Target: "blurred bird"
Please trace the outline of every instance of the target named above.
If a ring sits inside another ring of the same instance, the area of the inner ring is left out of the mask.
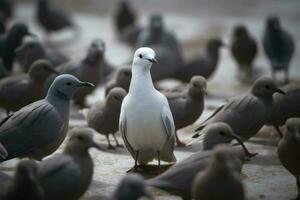
[[[58,7],[56,7],[52,4],[51,4],[50,0],[37,0],[37,10],[36,17],[38,22],[41,26],[47,33],[51,33],[62,30],[68,28],[77,28],[73,22],[71,18],[66,11]]]
[[[299,200],[300,198],[300,119],[298,118],[291,118],[287,120],[286,125],[287,129],[285,133],[283,138],[280,141],[278,145],[278,155],[281,162],[284,167],[294,176],[295,176],[298,190],[297,197],[296,199]]]
[[[129,1],[125,0],[119,1],[117,9],[114,15],[114,21],[116,30],[119,35],[122,35],[124,30],[125,29],[130,26],[135,25],[136,19],[136,15],[134,11],[131,7],[132,6]]]
[[[193,154],[187,158],[179,162],[171,167],[163,173],[146,181],[148,185],[165,191],[172,194],[180,196],[183,200],[188,200],[192,199],[191,196],[191,191],[193,182],[197,174],[207,168],[208,165],[213,154],[213,151],[201,151]],[[240,149],[232,148],[224,148],[224,153],[230,155],[229,158],[231,159],[234,169],[236,173],[241,173],[242,168],[245,157],[244,153]]]
[[[41,42],[35,38],[29,37],[24,40],[22,45],[16,49],[16,60],[20,65],[20,66],[23,70],[23,71],[27,72],[32,64],[34,62],[39,59],[43,59],[47,60],[55,67],[64,63],[68,61],[67,57],[61,53],[57,51],[55,51],[49,48],[45,48]]]
[[[3,64],[10,73],[12,71],[13,63],[15,56],[15,51],[17,48],[21,43],[24,36],[29,35],[33,35],[33,34],[29,32],[27,25],[26,25],[22,23],[16,23],[10,28],[6,34],[1,37],[0,38],[0,58],[2,58]]]
[[[102,150],[102,147],[93,140],[93,133],[91,129],[80,127],[71,129],[70,134],[71,136],[62,154],[54,155],[44,160],[40,163],[38,172],[39,178],[41,185],[44,190],[45,194],[47,200],[59,199],[70,200],[75,199],[79,199],[85,192],[89,186],[92,181],[94,164],[91,156],[88,150],[93,147],[99,150]]]
[[[4,146],[0,143],[0,157],[2,160],[6,158],[8,155],[8,154]]]
[[[148,199],[154,199],[153,197],[146,188],[146,184],[144,180],[140,175],[134,174],[129,174],[125,176],[118,185],[111,198],[109,199],[112,200],[138,200],[143,197],[145,197]]]
[[[300,95],[300,82],[298,81],[299,82],[294,82],[282,87],[282,89],[286,94],[287,95],[274,94],[273,96],[274,102],[272,108],[271,114],[266,123],[268,125],[272,125],[277,131],[280,137],[282,137],[282,135],[281,131],[279,127],[285,124],[286,120],[290,119],[288,118],[296,117],[300,118],[300,101],[299,103]]]
[[[79,81],[75,76],[64,74],[66,75],[61,75],[56,78],[51,86],[45,99],[37,101],[22,108],[18,111],[9,115],[0,122],[0,142],[8,152],[8,156],[4,159],[0,159],[0,163],[2,161],[18,158],[27,157],[39,160],[52,153],[60,146],[64,139],[68,130],[70,102],[72,95],[82,87],[93,87],[91,83]]]
[[[273,79],[276,79],[275,74],[277,71],[284,70],[285,74],[285,82],[289,82],[289,66],[292,58],[294,54],[295,47],[295,43],[293,38],[292,35],[282,28],[278,17],[274,16],[267,18],[265,30],[263,38],[263,44],[264,50],[270,62],[272,69],[272,73]]]
[[[226,146],[218,146],[215,151],[209,164],[205,170],[200,171],[193,182],[192,191],[192,195],[193,199],[198,200],[245,200],[245,191],[241,180],[238,174],[234,169],[234,164],[232,161],[232,154],[229,154]]]
[[[237,64],[240,71],[241,80],[248,80],[250,79],[252,74],[253,62],[257,54],[257,47],[256,42],[250,34],[244,25],[237,25],[234,29],[232,36],[231,53]]]
[[[0,80],[0,106],[6,110],[7,114],[11,111],[16,111],[27,105],[40,99],[44,97],[44,93],[45,83],[47,79],[50,75],[54,73],[58,73],[47,60],[38,60],[32,64],[28,73],[24,74],[20,74],[14,75],[4,78]]]
[[[141,165],[146,165],[154,159],[158,159],[158,167],[160,171],[160,161],[173,162],[177,161],[174,155],[175,127],[172,115],[166,97],[154,88],[150,72],[152,63],[156,62],[155,53],[151,48],[144,47],[136,50],[133,60],[132,69],[132,77],[128,95],[124,98],[121,109],[119,128],[123,138],[126,148],[134,159],[135,163],[133,170],[138,170],[138,163]]]
[[[0,12],[3,13],[4,17],[7,19],[12,17],[13,15],[13,4],[11,0],[0,0]]]
[[[4,34],[6,31],[6,20],[3,13],[0,11],[0,35]]]
[[[192,124],[199,118],[203,111],[204,107],[204,97],[206,93],[206,81],[204,77],[198,76],[194,76],[190,81],[189,87],[188,91],[181,94],[170,92],[165,94],[168,100],[169,105],[173,116],[176,130],[175,134],[176,142],[178,146],[185,146],[185,144],[180,141],[177,132],[177,130],[185,127]]]
[[[282,94],[286,94],[275,85],[272,79],[263,77],[256,80],[251,89],[248,93],[238,96],[230,98],[227,103],[223,105],[214,112],[208,119],[204,121],[196,131],[199,131],[209,124],[219,122],[223,122],[228,124],[232,129],[234,133],[241,137],[242,140],[247,140],[256,134],[262,127],[266,122],[271,113],[271,109],[273,104],[273,100],[272,95],[277,92]],[[199,137],[200,133],[196,133],[192,138]]]
[[[111,144],[109,139],[109,135],[112,134],[116,143],[116,147],[122,146],[118,141],[115,135],[119,128],[118,126],[119,124],[120,111],[122,102],[124,98],[127,94],[126,91],[121,88],[116,87],[111,90],[104,101],[100,101],[96,103],[90,108],[88,112],[87,117],[88,126],[94,129],[99,133],[105,135],[108,143],[108,148],[114,148]]]
[[[37,176],[37,165],[34,161],[28,160],[23,160],[18,163],[14,177],[9,179],[5,180],[5,183],[1,183],[0,198],[2,200],[43,200],[45,199],[45,195]]]
[[[219,58],[219,52],[220,48],[224,45],[220,39],[212,39],[207,42],[205,49],[205,55],[199,58],[197,58],[188,63],[184,66],[178,69],[176,73],[175,74],[175,78],[181,80],[179,81],[188,82],[193,76],[197,75],[200,75],[207,79],[208,79],[212,76],[216,69],[218,64]]]
[[[106,86],[105,93],[106,97],[110,90],[116,87],[120,87],[126,91],[127,92],[128,92],[132,75],[131,73],[131,69],[129,68],[124,68],[126,67],[119,69],[117,72],[115,79],[112,79]]]

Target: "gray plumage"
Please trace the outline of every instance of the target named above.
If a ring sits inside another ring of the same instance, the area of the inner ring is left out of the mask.
[[[89,87],[94,86],[90,83],[80,81],[75,77],[71,75],[61,75],[56,78],[51,86],[45,99],[40,100],[26,106],[16,112],[9,115],[1,122],[0,131],[0,141],[9,154],[5,160],[9,160],[18,157],[28,157],[40,160],[44,157],[54,152],[58,148],[65,138],[68,127],[70,100],[73,94],[80,88],[84,86]]]
[[[115,78],[110,81],[106,86],[105,93],[106,96],[109,92],[109,91],[115,87],[121,87],[123,89],[127,92],[128,92],[130,84],[131,76],[132,76],[131,71],[131,69],[125,67],[118,70]]]
[[[4,146],[0,143],[0,159],[2,159],[2,160],[6,158],[8,155],[8,154]]]
[[[229,153],[226,147],[218,146],[215,151],[209,164],[205,170],[198,173],[198,174],[193,182],[192,191],[192,195],[193,199],[198,200],[245,200],[245,191],[241,180],[238,173],[234,170],[233,155]]]
[[[137,168],[137,163],[144,165],[150,162],[154,159],[158,159],[158,165],[160,168],[160,160],[168,162],[175,162],[176,160],[173,152],[174,150],[174,139],[175,128],[173,118],[166,97],[155,89],[152,81],[150,71],[152,63],[155,62],[155,53],[151,48],[143,47],[135,51],[132,67],[132,77],[128,95],[124,98],[121,109],[120,120],[120,125],[119,125],[125,145],[127,149],[135,161],[135,171]]]
[[[116,87],[118,88],[113,88],[108,94],[105,100],[96,103],[90,108],[88,112],[87,117],[88,126],[94,129],[99,133],[105,135],[109,146],[107,147],[112,148],[114,147],[111,144],[109,139],[109,135],[112,134],[115,140],[117,148],[120,145],[115,135],[119,128],[119,120],[121,105],[124,98],[127,94],[126,91],[121,88]]]
[[[45,199],[45,195],[43,190],[38,179],[37,169],[37,165],[34,161],[28,160],[19,161],[14,177],[9,179],[10,180],[5,180],[5,184],[1,185],[0,198],[2,200],[43,200]]]
[[[300,119],[300,104],[299,100],[300,96],[300,82],[294,82],[282,87],[282,89],[286,94],[287,95],[274,94],[273,96],[274,102],[272,108],[271,114],[266,123],[267,125],[271,125],[275,127],[281,137],[282,137],[282,134],[279,128],[280,126],[284,125],[287,119],[294,117],[299,117]]]
[[[228,124],[232,129],[234,133],[241,137],[242,140],[247,140],[258,132],[266,122],[271,112],[273,101],[272,95],[277,92],[284,94],[284,92],[277,87],[274,83],[272,79],[263,77],[256,80],[251,89],[248,93],[234,97],[230,98],[227,103],[223,105],[214,112],[208,119],[204,121],[196,131],[202,130],[206,125],[217,122],[223,122]],[[200,133],[196,133],[193,137],[198,137]]]
[[[171,167],[165,172],[158,176],[148,180],[147,183],[150,186],[152,186],[182,197],[185,200],[191,199],[191,190],[194,179],[199,172],[205,169],[208,165],[213,151],[201,151],[193,154],[187,158],[179,162]],[[242,169],[242,163],[244,160],[244,154],[242,150],[233,148],[228,148],[227,153],[232,155],[231,157],[233,162],[232,163],[234,167],[236,172],[240,173]]]
[[[207,43],[205,47],[205,53],[202,57],[196,58],[182,67],[178,69],[175,75],[175,78],[181,80],[179,81],[188,82],[193,76],[197,75],[200,75],[208,79],[212,76],[216,69],[218,65],[220,54],[219,50],[223,45],[222,41],[219,39],[212,39],[207,42]]]
[[[124,30],[125,29],[130,26],[135,25],[136,21],[136,16],[135,12],[132,8],[132,6],[130,2],[126,0],[123,0],[118,3],[118,7],[114,15],[114,23],[117,34],[121,36]]]
[[[272,16],[266,19],[266,25],[263,38],[263,47],[266,54],[271,64],[272,70],[273,79],[275,79],[275,72],[282,70],[285,72],[285,81],[288,82],[289,80],[289,66],[291,61],[294,54],[295,47],[295,43],[293,38],[291,34],[286,31],[281,25],[278,16]]]
[[[44,60],[38,60],[32,64],[28,73],[24,74],[13,75],[0,80],[0,106],[3,107],[9,114],[9,111],[16,111],[27,105],[40,99],[44,97],[44,91],[45,83],[47,79],[51,74],[55,73],[57,74],[58,72],[54,70],[52,66],[48,61]]]
[[[280,141],[278,145],[278,155],[280,160],[282,164],[296,179],[297,186],[298,190],[297,197],[296,199],[299,200],[300,198],[300,138],[300,119],[298,118],[291,118],[287,120],[286,125],[287,129],[285,133],[283,138]]]
[[[140,175],[134,174],[129,174],[125,176],[118,185],[111,198],[109,199],[114,200],[138,200],[143,197],[145,197],[148,199],[154,199],[147,189],[146,188],[146,184],[144,180]]]
[[[239,72],[239,77],[243,80],[247,80],[252,77],[253,62],[257,54],[257,47],[256,42],[252,36],[250,34],[247,29],[244,25],[237,25],[234,29],[232,36],[231,47],[231,53],[236,62],[238,66]]]
[[[93,147],[102,150],[102,147],[98,144],[94,142],[93,137],[93,132],[90,128],[77,127],[70,130],[70,134],[71,136],[63,152],[63,153],[50,157],[40,163],[38,173],[40,182],[45,192],[46,199],[50,200],[57,199],[71,200],[75,199],[79,199],[85,192],[88,188],[92,180],[93,174],[93,162],[92,158],[89,153],[89,148]]]
[[[204,77],[199,76],[195,76],[190,80],[189,89],[182,94],[175,92],[170,92],[165,94],[168,100],[169,105],[173,116],[176,130],[175,134],[176,140],[177,145],[181,146],[184,145],[179,139],[177,134],[177,130],[185,127],[192,124],[199,118],[202,113],[204,109],[204,97],[206,93],[206,81]]]

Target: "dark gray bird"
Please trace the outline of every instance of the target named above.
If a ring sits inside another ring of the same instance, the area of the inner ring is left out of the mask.
[[[93,40],[90,46],[86,55],[81,61],[77,62],[69,62],[57,67],[56,69],[62,74],[71,74],[78,78],[80,80],[86,81],[90,82],[96,86],[100,84],[101,79],[103,72],[103,67],[101,64],[103,60],[104,56],[103,55],[105,48],[103,45],[102,40],[96,39],[97,40]],[[76,104],[81,107],[84,107],[85,103],[85,98],[86,96],[94,91],[94,88],[90,88],[86,89],[86,88],[77,92],[76,92],[73,98]]]
[[[231,51],[231,53],[237,64],[240,71],[241,78],[242,80],[246,80],[250,78],[252,74],[253,62],[257,54],[257,47],[256,42],[252,36],[250,34],[247,29],[244,25],[238,25],[234,27],[234,28],[232,36]]]
[[[20,65],[20,66],[23,70],[23,71],[27,72],[32,64],[34,62],[39,59],[43,59],[47,60],[55,67],[62,64],[63,63],[67,62],[69,60],[66,56],[59,52],[49,48],[45,48],[42,43],[38,40],[34,38],[30,37],[31,38],[26,38],[21,46],[17,48],[16,53],[16,60]]]
[[[293,82],[287,85],[282,87],[282,89],[286,94],[287,95],[274,94],[273,97],[274,100],[272,108],[271,114],[266,123],[268,125],[270,125],[274,127],[277,131],[280,137],[282,137],[282,133],[280,129],[280,126],[284,125],[285,123],[289,118],[296,117],[300,118],[300,104],[299,100],[300,96],[300,83],[299,81],[297,82]]]
[[[38,179],[37,169],[37,165],[34,161],[28,160],[24,160],[19,162],[14,176],[13,178],[6,179],[4,185],[2,182],[1,184],[0,199],[3,200],[44,200],[45,198],[44,192],[42,188]]]
[[[60,31],[67,28],[77,28],[74,24],[71,18],[68,13],[64,10],[61,9],[61,7],[56,7],[52,4],[51,4],[50,0],[37,0],[37,10],[36,17],[38,22],[44,30],[48,33],[57,32],[55,31]]]
[[[173,92],[165,93],[172,113],[175,125],[176,130],[175,134],[177,146],[185,146],[185,144],[180,141],[177,132],[177,130],[185,127],[192,124],[199,118],[203,111],[204,107],[204,97],[206,93],[206,81],[204,77],[199,76],[195,76],[190,80],[189,89],[185,92],[181,93]]]
[[[228,124],[232,129],[234,133],[241,137],[242,140],[247,140],[258,132],[266,122],[271,113],[273,102],[272,94],[277,93],[286,94],[276,86],[272,79],[263,77],[256,80],[251,89],[248,93],[234,97],[230,98],[227,103],[223,105],[214,112],[208,119],[204,121],[196,131],[202,130],[206,125],[211,124],[217,122],[223,122]],[[199,132],[192,137],[194,138],[199,136]]]
[[[126,91],[121,88],[116,87],[111,90],[104,101],[100,101],[96,103],[90,108],[88,112],[87,117],[88,126],[94,129],[99,133],[105,135],[108,143],[108,148],[114,148],[111,144],[109,139],[109,135],[112,134],[116,143],[116,147],[122,146],[118,141],[115,135],[115,134],[119,129],[119,121],[121,105],[124,98],[127,94]]]
[[[20,158],[27,157],[39,160],[52,153],[61,145],[66,135],[68,129],[70,102],[72,95],[82,87],[93,87],[91,83],[79,81],[77,78],[71,75],[64,74],[57,77],[51,86],[45,99],[37,101],[24,107],[18,111],[7,116],[0,124],[0,141],[7,151],[8,155],[5,159],[1,159],[0,162],[3,161],[18,157]]]
[[[263,44],[264,50],[270,62],[272,69],[272,73],[273,77],[276,81],[275,72],[283,70],[285,73],[285,82],[289,82],[289,66],[292,58],[294,54],[295,47],[295,43],[293,38],[291,34],[287,32],[284,28],[282,28],[278,17],[277,16],[274,16],[267,18],[265,30],[263,38]]]
[[[0,10],[0,35],[4,34],[6,31],[6,25],[7,23],[4,15]]]
[[[191,200],[191,190],[194,179],[198,173],[204,170],[208,165],[211,157],[214,151],[201,151],[193,154],[189,157],[180,162],[179,162],[171,167],[166,171],[158,176],[148,180],[147,183],[149,185],[168,192],[179,196],[186,200]],[[232,163],[236,172],[239,173],[241,172],[244,159],[244,153],[239,149],[229,148],[224,149],[224,153],[233,155],[229,157],[232,159]]]
[[[7,33],[0,38],[0,58],[2,58],[3,64],[10,73],[12,70],[14,60],[15,56],[15,51],[17,48],[21,43],[23,38],[27,35],[32,35],[29,31],[27,25],[22,23],[16,23],[9,29]]]
[[[130,7],[132,6],[129,1],[125,0],[119,1],[117,9],[114,15],[114,20],[115,28],[118,34],[118,35],[122,35],[124,30],[130,26],[135,25],[136,21],[136,16],[135,11]]]
[[[3,13],[4,17],[7,19],[11,18],[13,15],[14,10],[12,1],[10,0],[0,0],[0,12]]]
[[[188,82],[193,76],[197,75],[200,75],[207,79],[208,79],[212,76],[216,69],[218,65],[219,57],[220,52],[219,54],[220,47],[224,46],[224,45],[220,39],[212,39],[207,42],[205,49],[205,53],[206,54],[201,57],[195,59],[188,63],[184,66],[178,69],[175,75],[175,78],[181,80],[179,81]]]
[[[118,70],[115,78],[110,81],[106,86],[105,93],[106,96],[108,94],[110,90],[116,87],[120,87],[126,91],[127,92],[128,92],[130,84],[132,74],[131,73],[131,69],[129,68],[122,68]]]
[[[32,64],[28,73],[24,74],[20,74],[14,75],[4,78],[0,80],[0,107],[4,108],[7,112],[8,115],[10,111],[16,111],[27,105],[43,98],[44,96],[44,91],[45,83],[47,79],[50,75],[54,73],[58,73],[47,60],[38,60]]]
[[[245,193],[243,185],[238,173],[237,174],[234,168],[234,164],[232,163],[233,155],[229,153],[226,146],[218,146],[215,150],[214,154],[209,164],[206,169],[198,173],[198,174],[193,182],[192,191],[192,195],[193,199],[198,200],[245,200]]]
[[[140,175],[134,174],[128,174],[123,178],[117,187],[112,196],[110,199],[113,200],[139,200],[140,198],[145,197],[149,199],[154,199],[153,197],[146,188],[146,184],[144,180]]]
[[[88,128],[76,127],[78,128],[73,128],[70,132],[71,136],[62,154],[55,155],[45,160],[40,163],[38,172],[41,185],[44,190],[45,194],[47,200],[59,199],[68,200],[79,199],[85,192],[88,188],[92,180],[93,174],[93,162],[92,158],[89,153],[89,148],[93,147],[102,151],[102,147],[98,144],[94,142],[93,137],[93,131]]]
[[[300,119],[298,118],[291,118],[287,120],[286,125],[287,129],[285,133],[283,138],[280,141],[278,145],[278,155],[281,162],[284,167],[294,176],[295,176],[298,190],[297,197],[296,199],[299,200],[300,198]]]

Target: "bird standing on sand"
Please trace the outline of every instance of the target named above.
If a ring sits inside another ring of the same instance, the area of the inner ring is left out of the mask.
[[[298,118],[291,118],[287,120],[286,125],[287,129],[283,137],[280,141],[278,145],[278,155],[280,160],[282,164],[296,179],[297,187],[298,191],[296,200],[300,200],[300,119]]]
[[[159,168],[161,160],[168,162],[175,162],[176,160],[173,152],[175,140],[174,136],[175,132],[175,127],[171,111],[166,97],[154,88],[150,72],[152,63],[156,62],[155,53],[152,49],[145,47],[136,50],[133,60],[132,69],[132,77],[128,95],[124,98],[121,109],[120,120],[120,129],[126,147],[135,161],[134,170],[138,170],[138,163],[141,165],[145,165],[155,159],[157,159]]]
[[[208,119],[204,121],[196,131],[202,130],[206,125],[211,124],[217,122],[223,122],[228,124],[232,129],[234,133],[241,137],[242,140],[247,140],[256,134],[262,127],[266,122],[271,113],[273,102],[273,94],[277,92],[282,94],[286,94],[276,86],[272,79],[263,77],[256,80],[251,89],[251,91],[246,94],[230,98],[225,105],[223,105],[214,112]],[[199,132],[192,137],[194,138],[199,136]]]
[[[198,76],[194,76],[190,81],[189,87],[188,91],[182,94],[175,92],[174,93],[170,92],[165,94],[168,100],[169,105],[173,116],[176,130],[175,134],[177,146],[185,146],[185,144],[180,141],[177,132],[177,130],[185,127],[194,123],[200,116],[204,109],[204,97],[206,93],[206,81],[204,77]]]
[[[283,70],[285,73],[285,83],[289,82],[289,66],[291,61],[294,54],[295,47],[295,43],[293,38],[291,34],[287,32],[284,28],[282,28],[278,17],[272,16],[267,19],[266,24],[265,30],[263,38],[263,47],[266,54],[270,62],[272,69],[272,75],[274,80],[276,80],[275,73],[278,71]]]
[[[28,157],[33,159],[40,160],[54,152],[61,144],[65,138],[68,129],[69,117],[70,101],[74,93],[81,87],[93,87],[91,83],[79,81],[76,77],[64,74],[66,75],[61,75],[56,78],[48,91],[47,95],[44,99],[37,101],[22,108],[18,111],[7,116],[0,124],[0,142],[8,152],[8,156],[4,159],[1,159],[0,162],[16,158]]]

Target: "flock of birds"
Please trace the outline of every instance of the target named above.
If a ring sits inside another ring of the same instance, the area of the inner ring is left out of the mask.
[[[72,200],[80,198],[87,190],[92,181],[93,173],[93,160],[88,150],[93,147],[101,151],[106,149],[92,138],[95,131],[105,136],[108,143],[108,148],[124,147],[115,135],[119,130],[126,148],[134,160],[134,166],[127,172],[147,172],[150,162],[157,160],[158,166],[150,170],[153,175],[148,181],[135,173],[130,173],[123,178],[109,199],[118,200],[136,200],[142,197],[153,199],[153,195],[148,190],[149,186],[161,189],[186,199],[207,200],[246,200],[245,189],[239,176],[242,170],[243,162],[258,154],[249,152],[244,143],[252,137],[265,125],[274,126],[279,135],[278,154],[281,164],[297,179],[298,195],[296,199],[300,199],[300,105],[300,85],[297,81],[289,82],[289,67],[295,48],[293,38],[281,25],[278,17],[274,16],[267,18],[263,41],[264,51],[269,60],[273,74],[273,78],[261,77],[256,80],[248,92],[231,98],[198,127],[193,138],[201,137],[203,142],[203,151],[194,153],[189,157],[177,163],[174,153],[174,146],[186,146],[179,138],[177,130],[193,124],[203,113],[207,92],[207,80],[212,76],[218,65],[220,48],[224,45],[221,39],[213,38],[207,42],[204,55],[189,62],[185,62],[182,55],[182,49],[174,34],[166,29],[162,16],[157,14],[150,17],[149,24],[145,27],[140,27],[137,23],[137,16],[128,1],[120,2],[114,18],[115,28],[119,40],[136,50],[131,61],[121,68],[113,67],[105,58],[105,43],[100,38],[92,41],[83,60],[73,61],[66,56],[53,49],[47,47],[31,32],[25,23],[10,23],[13,16],[13,6],[9,0],[0,0],[0,107],[5,109],[7,116],[0,121],[0,163],[16,158],[30,158],[19,161],[12,177],[0,171],[0,200],[29,200],[57,199]],[[231,48],[232,55],[236,62],[242,79],[252,77],[253,63],[257,53],[257,44],[244,25],[234,27]],[[79,28],[68,14],[54,5],[48,0],[37,0],[36,20],[48,35],[71,27],[75,32]],[[105,85],[105,98],[87,108],[86,118],[88,127],[76,127],[69,130],[70,107],[71,101],[79,108],[86,108],[86,98],[98,85]],[[156,81],[173,77],[187,85],[159,91]],[[275,73],[280,70],[284,70],[286,85],[280,88],[276,84]],[[68,134],[70,137],[62,153],[52,155],[61,145]],[[229,146],[234,139],[242,148]],[[109,136],[113,136],[116,146],[112,145]],[[160,161],[171,163],[166,168]],[[280,126],[286,126],[283,134]],[[16,74],[16,68],[21,72]]]

